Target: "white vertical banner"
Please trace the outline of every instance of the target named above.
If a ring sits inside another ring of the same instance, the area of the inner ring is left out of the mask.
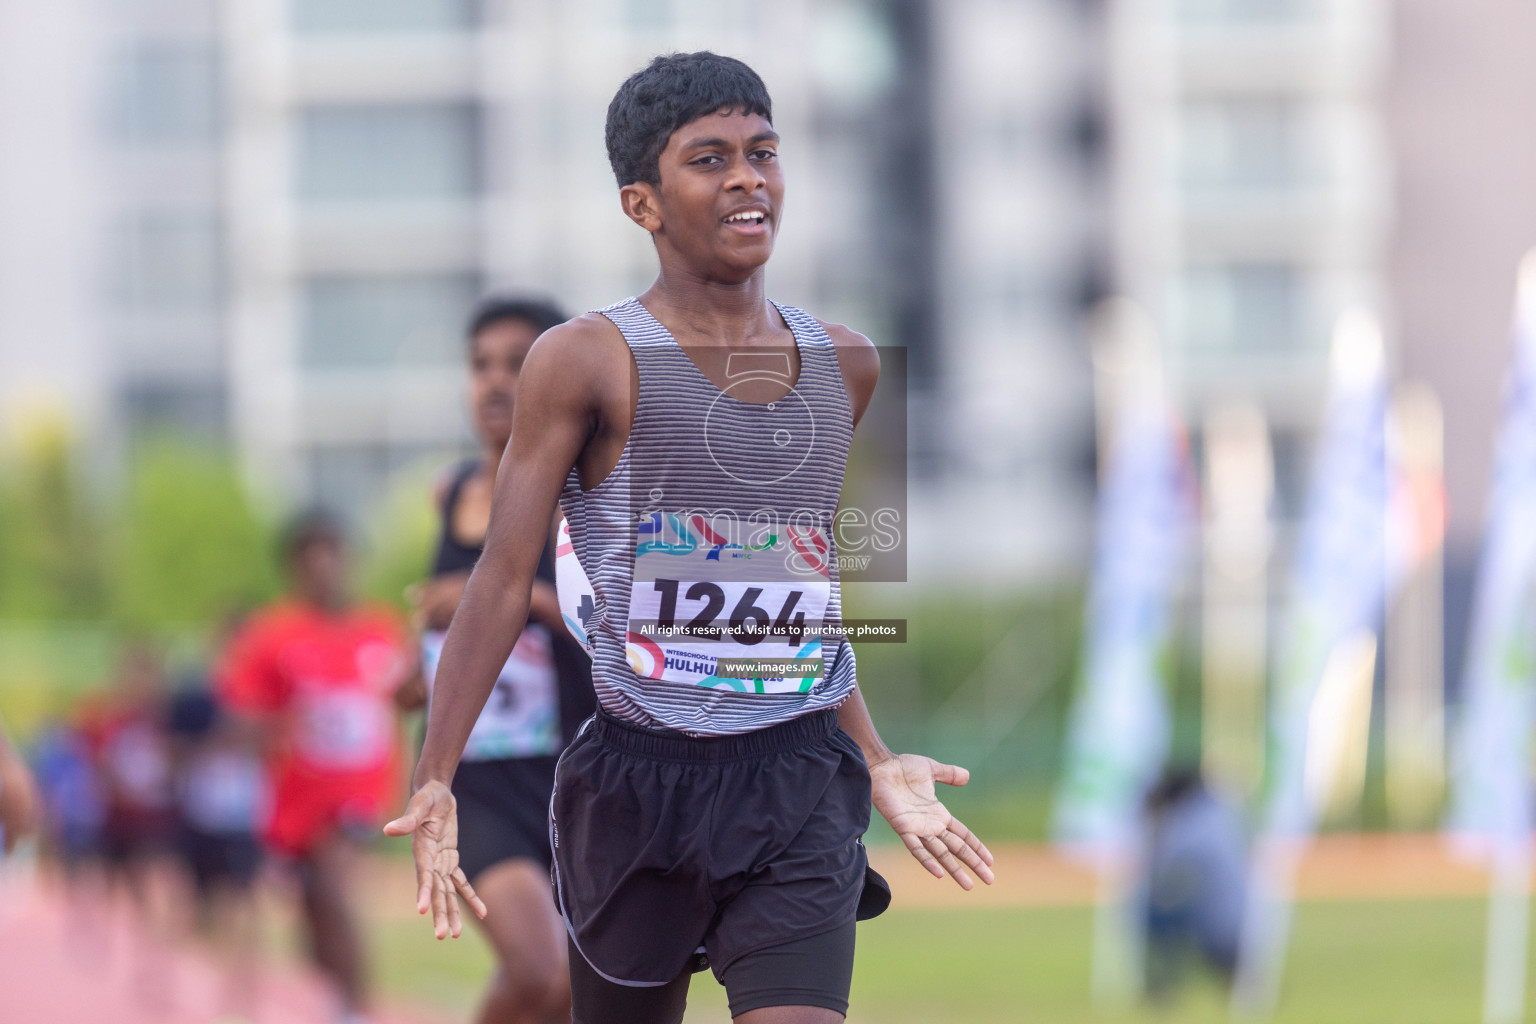
[[[1318,441],[1310,489],[1295,549],[1289,604],[1272,693],[1268,787],[1244,917],[1243,938],[1233,996],[1235,1008],[1244,1013],[1268,1013],[1276,1002],[1289,936],[1293,877],[1300,850],[1315,829],[1319,805],[1330,789],[1327,766],[1343,764],[1354,731],[1334,715],[1314,714],[1314,706],[1358,707],[1362,696],[1367,700],[1376,647],[1375,635],[1386,589],[1385,536],[1388,484],[1385,448],[1386,385],[1383,348],[1378,327],[1369,313],[1355,309],[1341,316],[1333,340],[1330,391]]]
[[[1522,261],[1514,321],[1514,340],[1471,624],[1462,700],[1452,764],[1452,805],[1447,828],[1454,842],[1465,851],[1491,858],[1491,886],[1486,961],[1484,1020],[1492,1024],[1522,1020],[1525,1000],[1533,790],[1530,775],[1533,680],[1536,676],[1536,460],[1536,253],[1535,249]]]
[[[1389,580],[1398,584],[1389,592],[1385,645],[1385,775],[1388,810],[1394,826],[1422,828],[1436,817],[1444,791],[1445,771],[1443,554],[1447,509],[1443,464],[1443,416],[1438,397],[1426,383],[1402,382],[1393,397],[1388,430],[1388,457],[1394,479],[1387,532]]]
[[[1101,413],[1106,399],[1113,401],[1113,416],[1101,416],[1100,427],[1112,431],[1112,443],[1101,447],[1104,460],[1098,506],[1096,552],[1086,620],[1081,676],[1068,731],[1064,771],[1055,810],[1054,836],[1071,855],[1089,858],[1102,874],[1094,957],[1095,993],[1103,1002],[1133,992],[1138,976],[1123,896],[1140,836],[1141,801],[1162,768],[1168,748],[1169,722],[1164,675],[1173,624],[1173,597],[1185,573],[1194,535],[1196,493],[1182,430],[1164,395],[1150,326],[1128,307],[1118,310],[1121,335],[1113,366],[1105,373],[1105,351],[1095,353],[1101,369]]]

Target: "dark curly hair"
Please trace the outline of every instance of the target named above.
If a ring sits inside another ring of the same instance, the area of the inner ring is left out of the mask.
[[[560,308],[549,300],[501,295],[492,295],[482,300],[472,314],[466,326],[465,337],[471,342],[484,330],[503,321],[516,320],[530,324],[539,335],[569,319]]]
[[[771,100],[762,79],[743,61],[702,50],[696,53],[659,55],[644,69],[631,75],[620,87],[607,109],[605,139],[610,163],[620,187],[639,181],[660,185],[658,159],[674,131],[696,118],[725,109],[762,116],[772,123]]]
[[[333,544],[345,548],[348,539],[346,526],[342,518],[328,508],[316,506],[302,510],[291,518],[283,527],[278,538],[279,552],[284,561],[291,561],[314,544]]]

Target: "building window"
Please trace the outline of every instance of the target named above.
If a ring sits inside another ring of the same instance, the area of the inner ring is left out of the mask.
[[[202,43],[154,41],[137,44],[118,54],[108,66],[108,116],[113,135],[126,145],[163,145],[209,143],[217,138],[222,122],[222,94],[218,56],[214,46]]]
[[[1306,276],[1299,266],[1281,262],[1234,262],[1194,265],[1185,270],[1176,289],[1174,310],[1177,334],[1184,349],[1192,353],[1284,352],[1308,347],[1312,340],[1307,305]]]
[[[310,107],[299,114],[296,183],[300,199],[317,202],[449,200],[469,198],[478,189],[480,178],[480,119],[477,107],[466,103],[426,103],[418,104],[365,104]]]
[[[310,500],[316,505],[345,515],[375,503],[386,492],[390,466],[390,454],[387,445],[372,445],[320,446],[311,451],[309,461],[309,484]]]
[[[213,210],[140,210],[120,220],[113,228],[111,250],[110,295],[114,305],[122,311],[136,313],[215,313],[220,301],[223,281],[220,222]]]
[[[1232,23],[1268,23],[1295,20],[1311,14],[1315,0],[1175,0],[1174,6],[1179,22],[1193,26]]]
[[[450,363],[460,355],[462,322],[478,296],[481,284],[475,275],[447,273],[420,275],[328,275],[312,277],[303,284],[300,338],[300,363],[313,368],[386,368],[394,366]]]
[[[1185,105],[1179,128],[1179,176],[1183,189],[1193,197],[1250,192],[1273,192],[1295,187],[1304,182],[1308,170],[1302,128],[1302,109],[1295,101],[1267,98],[1245,98],[1195,102]]]
[[[377,521],[379,508],[387,499],[396,474],[435,456],[448,457],[440,445],[361,443],[357,444],[320,444],[309,448],[305,457],[309,501],[315,505],[336,512],[355,525],[364,526]]]
[[[224,391],[219,382],[187,383],[160,381],[128,382],[122,389],[120,400],[127,431],[130,437],[138,438],[163,434],[182,436],[192,435],[215,437],[222,435],[226,426],[226,403]]]
[[[672,0],[622,0],[627,26],[633,30],[664,30],[670,28],[673,22]]]
[[[443,30],[448,31],[471,29],[481,22],[481,3],[477,0],[291,0],[290,19],[294,30],[301,33],[386,32]]]

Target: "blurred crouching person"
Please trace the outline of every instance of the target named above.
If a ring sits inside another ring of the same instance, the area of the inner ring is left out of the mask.
[[[1141,914],[1146,940],[1146,992],[1153,1001],[1169,998],[1193,966],[1203,965],[1229,985],[1236,968],[1246,890],[1248,842],[1245,823],[1239,809],[1208,786],[1197,770],[1171,770],[1151,790],[1145,800],[1147,832],[1141,884]]]

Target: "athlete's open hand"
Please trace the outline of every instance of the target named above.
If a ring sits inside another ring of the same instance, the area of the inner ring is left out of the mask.
[[[994,880],[992,853],[935,797],[935,782],[961,787],[967,783],[970,774],[965,768],[941,763],[921,755],[899,754],[879,761],[870,768],[873,803],[917,860],[935,876],[942,879],[947,871],[964,890],[973,889],[974,882],[966,867],[989,886]]]
[[[432,911],[435,938],[457,937],[463,932],[458,900],[461,896],[479,918],[485,918],[487,910],[460,867],[457,846],[456,801],[447,785],[433,780],[425,784],[413,794],[404,815],[384,825],[384,834],[395,837],[411,835],[418,886],[417,907],[419,915]]]

